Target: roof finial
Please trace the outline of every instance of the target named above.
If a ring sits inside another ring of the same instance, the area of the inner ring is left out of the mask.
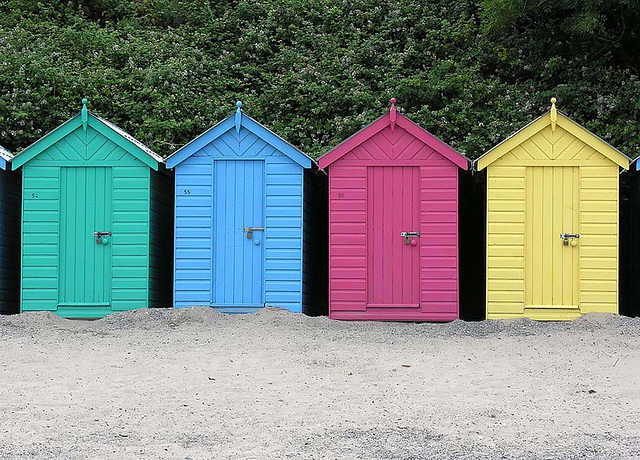
[[[557,98],[553,97],[551,99],[551,103],[552,105],[550,110],[550,114],[551,126],[552,132],[555,131],[557,120],[557,114],[556,103],[556,99]]]
[[[82,104],[83,106],[81,112],[81,119],[83,127],[84,132],[85,131],[87,130],[88,118],[87,102],[88,102],[86,98],[82,98]]]
[[[242,104],[241,100],[236,102],[237,110],[235,116],[235,127],[238,134],[240,130],[242,113],[241,110]]]
[[[391,98],[390,100],[391,104],[390,113],[390,127],[392,132],[394,131],[397,118],[397,114],[395,105],[396,101],[396,98]]]

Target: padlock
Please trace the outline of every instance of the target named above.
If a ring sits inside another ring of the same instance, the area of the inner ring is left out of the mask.
[[[253,232],[251,231],[247,231],[247,236],[246,234],[247,239],[252,239],[253,237]]]
[[[102,244],[102,240],[99,236],[97,239],[96,237],[96,244]]]

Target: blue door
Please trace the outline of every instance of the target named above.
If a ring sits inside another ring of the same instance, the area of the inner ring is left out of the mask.
[[[215,279],[212,306],[242,309],[260,307],[264,306],[263,291],[263,261],[264,217],[263,213],[264,189],[264,161],[246,160],[214,160],[214,234],[213,275]]]

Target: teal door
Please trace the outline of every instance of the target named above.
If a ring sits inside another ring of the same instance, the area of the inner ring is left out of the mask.
[[[93,232],[110,232],[112,219],[112,169],[103,167],[62,167],[60,171],[60,242],[59,313],[74,316],[89,317],[93,315],[100,316],[109,313],[111,302],[111,288],[112,246],[110,236],[95,237]]]
[[[215,278],[212,305],[217,307],[252,308],[263,306],[263,243],[264,233],[263,206],[265,190],[264,185],[264,161],[246,160],[236,160],[230,161],[214,160],[214,224],[213,273]]]

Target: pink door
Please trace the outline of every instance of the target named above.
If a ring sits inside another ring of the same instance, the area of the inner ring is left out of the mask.
[[[367,308],[419,308],[420,292],[420,167],[393,167],[381,166],[367,168],[367,251],[368,255],[367,290]],[[404,232],[409,232],[409,236],[403,237]]]

